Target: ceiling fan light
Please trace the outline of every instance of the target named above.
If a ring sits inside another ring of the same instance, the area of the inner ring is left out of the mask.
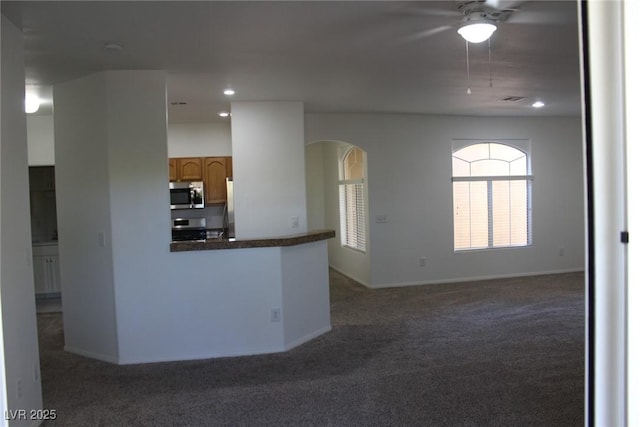
[[[471,43],[478,43],[483,42],[489,39],[493,33],[497,29],[496,25],[490,22],[482,21],[484,22],[473,22],[467,23],[462,26],[458,29],[458,33],[467,41]]]
[[[27,94],[25,98],[25,112],[29,114],[31,114],[37,112],[40,106],[41,102],[38,96],[33,94]]]

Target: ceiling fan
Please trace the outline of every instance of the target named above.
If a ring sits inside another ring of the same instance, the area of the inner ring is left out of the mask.
[[[406,41],[417,40],[433,36],[439,33],[454,29],[468,42],[477,43],[488,40],[497,28],[499,23],[503,22],[510,18],[512,14],[519,11],[518,7],[524,0],[468,0],[454,1],[455,9],[437,9],[430,6],[425,8],[418,8],[414,7],[408,10],[409,13],[430,16],[450,17],[457,18],[457,22],[440,26],[422,31],[407,38]]]
[[[404,41],[412,41],[426,38],[455,28],[459,35],[465,40],[467,69],[467,94],[471,94],[469,58],[469,43],[479,43],[489,40],[489,86],[493,88],[493,83],[491,63],[491,47],[490,38],[500,23],[507,21],[516,12],[521,11],[518,7],[525,0],[453,0],[455,8],[443,9],[434,8],[432,3],[426,8],[411,8],[410,12],[429,16],[448,17],[457,17],[457,22],[428,29],[408,37]]]

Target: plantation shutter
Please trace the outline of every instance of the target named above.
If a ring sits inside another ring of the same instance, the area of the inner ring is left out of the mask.
[[[526,245],[528,241],[528,223],[527,180],[501,181],[496,180],[492,182],[492,209],[493,247]]]
[[[342,161],[342,179],[339,183],[341,242],[343,246],[365,252],[366,251],[365,208],[365,181],[364,152],[360,149],[356,147],[352,147],[345,155]]]
[[[364,193],[364,183],[360,180],[356,182],[344,182],[339,185],[341,218],[341,243],[346,246],[362,251],[366,251],[365,216]]]

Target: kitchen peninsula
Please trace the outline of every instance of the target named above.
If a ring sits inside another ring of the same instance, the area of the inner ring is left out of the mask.
[[[208,239],[205,241],[188,241],[172,242],[170,245],[170,252],[225,249],[258,248],[269,247],[280,247],[293,246],[327,239],[335,237],[335,230],[316,230],[303,233],[268,238],[248,239]]]
[[[194,287],[198,290],[179,299],[194,308],[187,315],[191,329],[200,331],[199,336],[207,337],[193,351],[189,358],[221,357],[286,351],[331,330],[329,294],[327,239],[335,237],[335,230],[318,230],[284,236],[234,240],[220,239],[209,239],[205,241],[186,241],[170,243],[171,263],[191,280],[183,285]],[[194,277],[201,277],[195,284]]]

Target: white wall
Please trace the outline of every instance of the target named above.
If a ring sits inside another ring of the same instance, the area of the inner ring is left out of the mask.
[[[144,298],[162,287],[155,288],[164,281],[165,272],[155,264],[156,260],[149,258],[151,245],[165,249],[170,236],[170,216],[168,191],[166,101],[166,76],[164,71],[128,72],[120,71],[107,73],[108,109],[109,196],[110,200],[115,296],[120,360],[127,357],[139,343],[142,337],[163,332],[153,330],[140,335],[137,342],[130,337],[137,332],[138,325],[143,325],[146,321],[155,322],[155,318],[163,315],[163,311],[152,305],[144,309]],[[140,320],[144,315],[145,321]]]
[[[231,156],[231,138],[230,123],[218,122],[214,123],[168,123],[168,157],[174,157]],[[28,159],[30,166],[55,165],[54,134],[54,116],[50,114],[29,114],[27,118]]]
[[[28,162],[30,166],[47,166],[55,164],[54,143],[54,119],[52,114],[29,114],[27,117],[27,131],[28,153]]]
[[[284,235],[307,231],[303,110],[302,102],[235,102],[231,104],[232,126],[236,238],[247,238]],[[298,227],[292,227],[292,217],[298,217]]]
[[[324,144],[310,144],[305,147],[306,197],[307,224],[309,230],[314,230],[327,228],[325,213],[325,176],[324,153]]]
[[[23,34],[2,14],[1,31],[1,107],[0,184],[1,188],[0,201],[0,312],[2,319],[2,355],[0,362],[1,375],[0,408],[8,410],[26,410],[42,408],[39,355],[37,337],[30,229],[29,209],[28,166],[26,123],[24,109],[24,67]],[[11,426],[36,425],[29,419],[9,422]],[[0,422],[6,423],[4,411]]]
[[[181,252],[169,253],[168,242],[162,245],[152,243],[140,244],[146,248],[130,262],[137,264],[137,268],[130,268],[119,292],[120,360],[121,364],[177,360],[197,359],[280,352],[330,330],[328,306],[328,281],[326,264],[322,265],[322,253],[326,253],[326,243],[320,242],[290,248],[266,248]],[[271,322],[272,309],[281,309],[282,322]],[[298,300],[299,295],[314,295],[314,300]],[[287,297],[283,296],[285,289],[293,292]],[[149,278],[145,273],[151,269],[155,270]],[[326,307],[324,318],[320,311]],[[285,330],[290,319],[292,324]]]
[[[168,153],[169,157],[195,157],[218,156],[231,156],[232,151],[231,146],[231,127],[229,122],[214,122],[210,123],[170,123],[168,126]]]
[[[640,402],[640,309],[640,286],[627,286],[627,316],[626,334],[627,352],[626,356],[627,364],[626,380],[627,388],[627,421],[629,425],[640,425],[640,406],[629,402]],[[636,47],[640,41],[640,28],[636,23],[636,17],[640,15],[640,2],[626,2],[623,10],[624,22],[624,35],[625,91],[630,94],[640,93],[640,82],[634,77],[640,74],[640,59],[636,53]],[[630,183],[640,182],[640,170],[635,168],[640,162],[640,146],[636,143],[626,143],[626,166],[627,230],[640,230],[640,193]],[[627,141],[640,141],[640,122],[635,118],[640,117],[640,100],[635,96],[625,96],[625,132]],[[640,246],[635,238],[628,244],[627,260],[627,285],[631,283],[640,283],[640,267],[638,263],[628,261],[640,259]]]
[[[363,281],[373,287],[443,282],[444,281],[580,270],[584,269],[582,137],[579,118],[497,118],[376,114],[308,114],[305,118],[306,141],[342,141],[359,146],[368,153],[369,216],[386,215],[388,222],[380,224],[370,221],[370,282]],[[453,139],[478,139],[530,139],[532,149],[533,193],[532,242],[531,247],[453,253],[453,235],[451,173],[451,145]],[[419,257],[427,257],[427,267],[419,267]],[[349,270],[345,271],[355,276],[363,273]],[[335,264],[334,254],[330,253],[330,264]],[[333,196],[325,198],[328,207]],[[559,255],[559,248],[564,248],[564,256]],[[327,212],[327,223],[332,223]],[[349,264],[343,260],[343,265],[348,268]]]
[[[281,305],[281,277],[279,248],[206,251],[170,253],[168,237],[161,243],[152,238],[151,242],[141,243],[136,248],[143,251],[134,256],[120,286],[119,315],[121,352],[120,363],[133,363],[170,360],[179,360],[252,354],[280,351],[283,345],[282,324],[269,322],[271,309]]]
[[[632,185],[636,183],[625,183],[625,111],[623,33],[624,2],[588,2],[589,73],[590,109],[593,118],[590,123],[592,190],[593,216],[592,257],[589,261],[592,266],[590,281],[594,298],[588,302],[594,327],[586,337],[593,340],[594,351],[588,355],[595,371],[590,379],[596,384],[595,390],[591,390],[594,401],[592,425],[631,425],[626,418],[628,405],[637,406],[637,401],[628,401],[626,393],[627,360],[626,323],[628,319],[626,311],[628,287],[638,285],[627,281],[627,261],[639,262],[627,259],[627,248],[620,240],[620,231],[627,230],[625,184]],[[627,141],[634,145],[638,141]]]
[[[231,156],[231,146],[230,123],[168,123],[168,157],[195,157],[218,156]],[[54,115],[33,114],[27,116],[27,133],[29,162],[29,166],[55,165],[54,149]]]
[[[302,245],[281,248],[282,254],[282,313],[284,340],[285,348],[289,349],[329,331],[331,327],[330,314],[327,246],[325,240]]]
[[[109,154],[107,118],[112,113],[107,107],[107,83],[105,74],[97,74],[55,86],[54,91],[56,106],[55,122],[56,188],[61,288],[64,312],[65,349],[112,362],[117,361],[118,355],[113,270],[111,202],[109,192]]]

